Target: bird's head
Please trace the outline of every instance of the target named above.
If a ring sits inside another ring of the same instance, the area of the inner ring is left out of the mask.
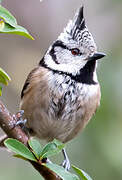
[[[48,50],[45,56],[45,62],[48,67],[54,70],[55,70],[68,73],[73,75],[74,76],[80,73],[80,70],[83,69],[86,64],[90,61],[95,61],[105,56],[103,53],[99,53],[97,52],[97,48],[91,33],[89,31],[85,23],[85,21],[83,13],[83,7],[81,7],[77,12],[74,17],[73,20],[70,20],[63,33],[62,32],[58,38]]]

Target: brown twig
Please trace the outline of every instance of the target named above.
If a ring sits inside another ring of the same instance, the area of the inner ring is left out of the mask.
[[[20,126],[15,126],[15,125],[17,121],[17,120],[7,109],[3,104],[0,100],[0,126],[6,134],[6,137],[4,136],[4,139],[3,137],[0,143],[2,147],[3,143],[3,142],[5,138],[7,137],[13,138],[18,140],[27,146],[28,146],[28,140],[29,138],[21,128]],[[48,168],[45,166],[40,162],[36,163],[38,162],[29,161],[38,172],[43,176],[45,180],[61,180],[61,178]]]

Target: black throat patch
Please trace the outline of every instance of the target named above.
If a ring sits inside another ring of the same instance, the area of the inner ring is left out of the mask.
[[[81,69],[79,74],[75,76],[72,76],[71,78],[78,82],[80,82],[84,84],[89,84],[90,85],[97,84],[93,79],[93,74],[95,69],[96,61],[88,61],[85,66]]]

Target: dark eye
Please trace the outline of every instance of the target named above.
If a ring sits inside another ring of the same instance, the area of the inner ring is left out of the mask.
[[[71,53],[74,55],[79,55],[80,54],[80,50],[76,48],[72,49],[71,48]]]

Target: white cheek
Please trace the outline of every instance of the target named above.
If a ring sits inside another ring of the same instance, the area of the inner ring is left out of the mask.
[[[69,63],[56,64],[53,60],[50,55],[48,55],[45,57],[45,61],[48,67],[54,70],[56,70],[60,72],[61,71],[68,73],[69,73],[75,76],[77,74],[78,74],[81,68],[85,66],[83,65],[85,65],[87,61],[82,61],[78,59],[76,61],[72,56],[72,60],[70,57],[70,63],[68,62]]]

